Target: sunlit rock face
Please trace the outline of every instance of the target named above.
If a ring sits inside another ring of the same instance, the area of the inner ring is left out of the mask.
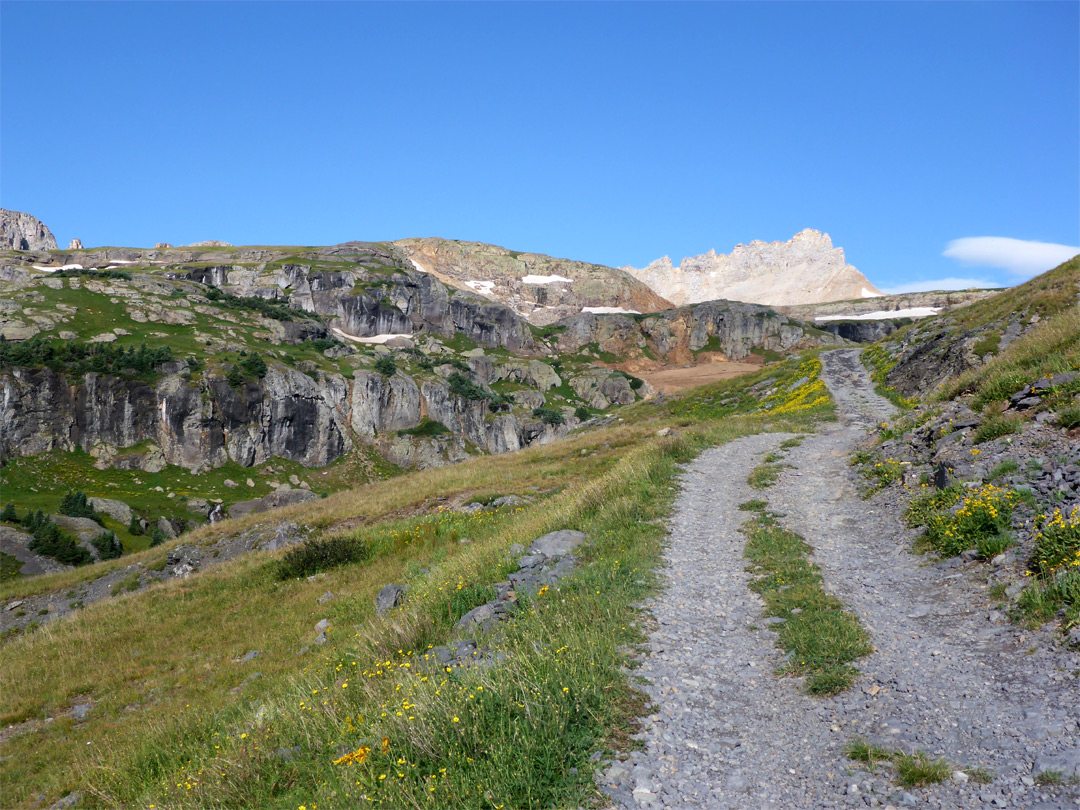
[[[708,253],[684,259],[677,268],[666,255],[642,269],[628,267],[620,268],[646,284],[660,296],[678,305],[725,299],[775,306],[816,303],[878,296],[883,294],[854,267],[847,264],[843,250],[834,246],[829,235],[807,228],[786,242],[753,241],[748,245],[739,245],[729,254]]]

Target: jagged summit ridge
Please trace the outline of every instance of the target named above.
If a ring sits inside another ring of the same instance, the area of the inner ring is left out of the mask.
[[[642,269],[627,266],[620,268],[646,284],[659,295],[678,305],[721,299],[734,300],[776,306],[816,303],[882,295],[855,267],[847,264],[843,249],[834,246],[829,235],[813,229],[805,229],[788,241],[766,242],[758,240],[736,246],[731,254],[718,254],[713,250],[698,256],[686,258],[676,267],[666,255]]]

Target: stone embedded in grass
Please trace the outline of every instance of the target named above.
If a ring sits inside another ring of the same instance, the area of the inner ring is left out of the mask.
[[[402,586],[394,584],[389,584],[380,590],[376,597],[376,610],[379,615],[385,614],[394,608],[400,605],[404,600],[406,588]]]
[[[543,554],[550,558],[557,559],[570,553],[582,542],[586,539],[586,535],[580,531],[568,530],[561,530],[549,533],[533,541],[530,547],[530,552]]]

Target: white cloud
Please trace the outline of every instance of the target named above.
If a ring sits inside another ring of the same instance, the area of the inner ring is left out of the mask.
[[[1015,276],[1026,279],[1051,269],[1080,254],[1080,247],[1002,237],[968,237],[950,241],[942,255],[966,264],[1004,269]]]
[[[945,278],[911,282],[891,287],[879,287],[884,293],[892,295],[925,291],[963,290],[974,288],[993,288],[1003,286],[997,283],[983,279],[949,277]]]

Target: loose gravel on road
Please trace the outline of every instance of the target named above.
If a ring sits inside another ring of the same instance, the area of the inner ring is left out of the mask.
[[[989,608],[985,584],[945,563],[910,553],[913,532],[905,527],[896,508],[861,499],[847,456],[869,429],[892,413],[892,405],[876,395],[855,349],[823,353],[824,375],[842,418],[786,452],[780,482],[763,492],[747,486],[746,474],[790,435],[761,433],[712,449],[687,466],[669,530],[664,591],[647,604],[654,628],[638,670],[656,712],[645,719],[640,738],[645,748],[611,764],[599,777],[602,789],[622,808],[698,807],[723,809],[860,807],[1007,808],[1080,808],[1080,785],[1039,785],[1039,773],[1080,771],[1080,698],[1076,677],[1080,656],[1048,641],[1047,631],[1033,633],[1008,624]],[[741,525],[750,517],[736,505],[763,497],[785,526],[803,536],[814,549],[812,559],[823,571],[826,587],[871,631],[874,653],[854,663],[862,673],[852,689],[827,699],[804,694],[799,680],[773,675],[784,660],[757,595],[749,591]],[[872,772],[846,758],[844,748],[856,737],[906,752],[921,750],[961,768],[985,768],[995,774],[985,785],[958,772],[943,784],[901,789],[887,766]]]

